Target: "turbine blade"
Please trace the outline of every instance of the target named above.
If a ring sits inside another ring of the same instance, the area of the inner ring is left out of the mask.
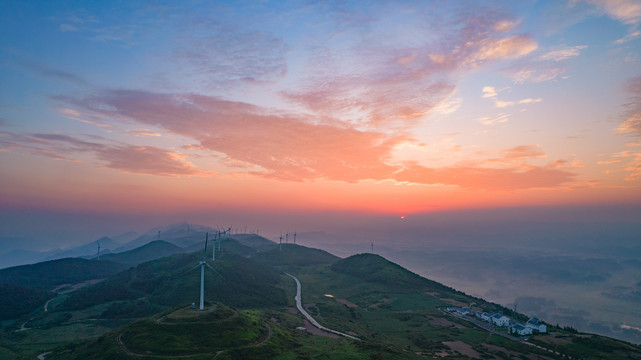
[[[212,271],[218,275],[224,280],[226,280],[224,276],[223,276],[210,265],[211,264],[205,263],[206,266]]]
[[[208,233],[206,233],[206,239],[204,251],[203,256],[203,261],[206,257],[206,253],[208,240]]]
[[[198,268],[202,265],[199,264],[190,269],[185,272],[189,272]]]
[[[179,271],[172,273],[171,276],[177,276],[179,277],[184,275],[200,267],[200,264],[199,264],[195,266],[194,267],[184,271],[179,272]]]

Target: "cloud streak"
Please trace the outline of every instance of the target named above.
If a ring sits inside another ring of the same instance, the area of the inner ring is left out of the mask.
[[[626,24],[638,24],[641,20],[641,3],[637,0],[582,0],[594,5],[604,13],[613,18]]]
[[[391,180],[424,184],[443,184],[496,190],[505,189],[523,189],[535,187],[559,186],[571,180],[574,175],[564,170],[520,164],[516,165],[507,165],[503,168],[486,168],[469,166],[433,169],[417,164],[392,162],[392,154],[396,145],[413,140],[403,136],[387,135],[379,132],[359,130],[338,122],[325,122],[312,118],[283,113],[245,103],[222,100],[217,98],[191,94],[161,94],[138,91],[108,91],[108,92],[82,99],[66,99],[71,105],[84,107],[83,111],[97,112],[100,116],[125,121],[132,121],[164,129],[170,132],[194,139],[199,144],[189,145],[190,149],[201,147],[225,155],[228,161],[250,164],[258,170],[250,173],[256,176],[289,181],[310,181],[318,179],[352,182],[367,180]],[[531,146],[508,149],[506,156],[523,159],[540,155],[540,150]]]
[[[25,61],[21,61],[16,64],[33,74],[51,79],[64,81],[81,85],[87,85],[87,81],[77,75],[70,72],[65,71],[58,69],[52,67],[42,63],[36,63]]]
[[[554,50],[542,55],[538,59],[541,61],[561,61],[569,59],[575,57],[579,55],[581,50],[582,50],[588,47],[585,45],[576,46],[566,47],[560,49]]]
[[[519,104],[531,104],[540,102],[543,100],[540,98],[527,98],[516,101],[505,101],[498,98],[499,91],[491,86],[485,86],[482,90],[483,93],[482,98],[491,99],[494,103],[495,107],[500,108],[504,108],[512,106]],[[497,122],[496,120],[488,122],[489,118],[484,118],[481,122],[487,125],[492,124]]]
[[[620,123],[616,130],[617,134],[627,134],[635,136],[641,136],[641,75],[628,80],[624,88],[630,95],[630,102],[624,105],[626,109],[624,116],[624,121]]]
[[[516,25],[515,21],[502,13],[489,9],[472,5],[472,9],[457,9],[453,15],[438,17],[438,10],[420,13],[408,21],[405,14],[387,13],[379,18],[368,18],[367,26],[372,29],[385,28],[385,31],[375,31],[371,34],[358,33],[338,49],[331,50],[321,44],[311,53],[307,68],[314,69],[301,84],[281,92],[284,98],[315,113],[332,113],[335,117],[364,128],[403,130],[415,125],[442,102],[446,101],[455,90],[452,77],[461,72],[471,72],[498,61],[507,61],[521,58],[535,51],[539,45],[529,34],[508,34]],[[403,21],[417,22],[419,30],[410,42],[406,35],[398,36],[385,22],[402,16]],[[338,35],[342,41],[352,29],[348,28]],[[447,29],[447,35],[435,39],[433,33],[440,33]],[[480,16],[488,21],[479,21]]]
[[[58,160],[66,160],[80,162],[79,158],[89,153],[94,155],[99,161],[99,166],[135,173],[164,176],[187,176],[203,174],[193,164],[185,160],[185,155],[150,146],[137,146],[125,144],[111,144],[88,141],[67,135],[59,134],[20,134],[5,132],[0,132],[0,146],[8,151],[15,150],[23,150]]]
[[[178,64],[178,72],[185,73],[208,88],[222,88],[245,83],[269,83],[280,79],[287,73],[286,46],[283,39],[269,35],[259,31],[240,30],[236,25],[201,20],[189,25],[189,32],[176,40],[178,46],[170,55],[171,60]]]

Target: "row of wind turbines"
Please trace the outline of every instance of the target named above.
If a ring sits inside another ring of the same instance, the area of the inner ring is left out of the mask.
[[[207,253],[208,237],[209,233],[206,233],[206,239],[203,253],[203,257],[199,264],[192,268],[188,272],[200,267],[201,276],[200,287],[200,295],[199,310],[204,310],[204,279],[205,267],[209,268],[213,272],[218,275],[224,280],[225,278],[210,265],[207,261]],[[223,238],[228,238],[231,233],[231,228],[224,230],[218,230],[213,240],[214,244],[212,247],[212,261],[215,261],[216,248],[218,244],[218,251],[222,250],[222,242]]]
[[[200,287],[200,293],[199,310],[204,310],[204,279],[205,267],[209,268],[213,272],[222,278],[225,279],[222,275],[213,268],[207,261],[207,249],[209,238],[209,234],[207,231],[206,236],[203,257],[199,264],[186,272],[192,271],[200,267],[201,276]],[[230,237],[232,229],[230,227],[226,229],[222,229],[219,227],[213,240],[214,244],[212,247],[212,261],[215,261],[216,255],[216,251],[222,251],[222,239]],[[282,251],[283,236],[281,232],[279,247],[279,250]],[[97,240],[98,251],[97,252],[97,260],[100,260],[100,244]],[[285,235],[286,244],[288,243],[290,234],[288,231]],[[296,244],[296,239],[297,233],[293,232],[293,243]],[[159,236],[160,238],[160,231]]]
[[[282,233],[281,232],[279,246],[279,251],[282,251],[282,247],[283,239]],[[288,231],[285,235],[286,243],[288,243],[290,233]],[[293,244],[296,244],[296,232],[294,232],[293,235]]]
[[[225,278],[210,265],[207,261],[207,255],[208,233],[206,233],[206,237],[202,260],[193,268],[188,271],[191,271],[199,267],[201,271],[200,294],[199,310],[204,310],[204,279],[205,267],[209,268],[213,272],[218,275],[224,280]],[[222,242],[223,238],[228,238],[231,234],[231,228],[222,230],[218,230],[214,239],[214,244],[212,248],[212,261],[215,261],[216,248],[218,244],[218,251],[222,250]],[[280,240],[279,251],[282,251],[282,243],[283,237],[281,233]],[[288,231],[285,235],[286,243],[288,243],[290,234]],[[296,232],[293,232],[293,243],[296,244]]]

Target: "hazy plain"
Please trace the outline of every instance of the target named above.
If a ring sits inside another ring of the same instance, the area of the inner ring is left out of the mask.
[[[448,217],[424,217],[413,223],[409,217],[392,229],[383,229],[390,224],[373,225],[360,233],[347,234],[344,229],[335,229],[335,233],[320,232],[300,235],[310,244],[343,256],[355,253],[373,251],[419,274],[475,296],[513,308],[523,313],[538,317],[551,324],[557,324],[641,344],[641,224],[623,215],[616,218],[581,216],[581,220],[560,216],[554,221],[536,216],[529,220],[516,219],[489,220],[482,215],[469,213]]]

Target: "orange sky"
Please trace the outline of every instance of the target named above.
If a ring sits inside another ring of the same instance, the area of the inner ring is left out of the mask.
[[[129,3],[118,9],[102,4],[76,8],[51,4],[36,8],[19,3],[4,4],[1,9],[0,92],[0,205],[4,211],[31,209],[109,213],[185,213],[227,208],[237,211],[327,211],[400,215],[457,209],[540,206],[641,204],[641,2],[634,0],[616,1],[501,2],[434,3],[430,2],[322,4],[257,4],[242,6],[203,3],[197,6],[170,3],[157,7]]]

